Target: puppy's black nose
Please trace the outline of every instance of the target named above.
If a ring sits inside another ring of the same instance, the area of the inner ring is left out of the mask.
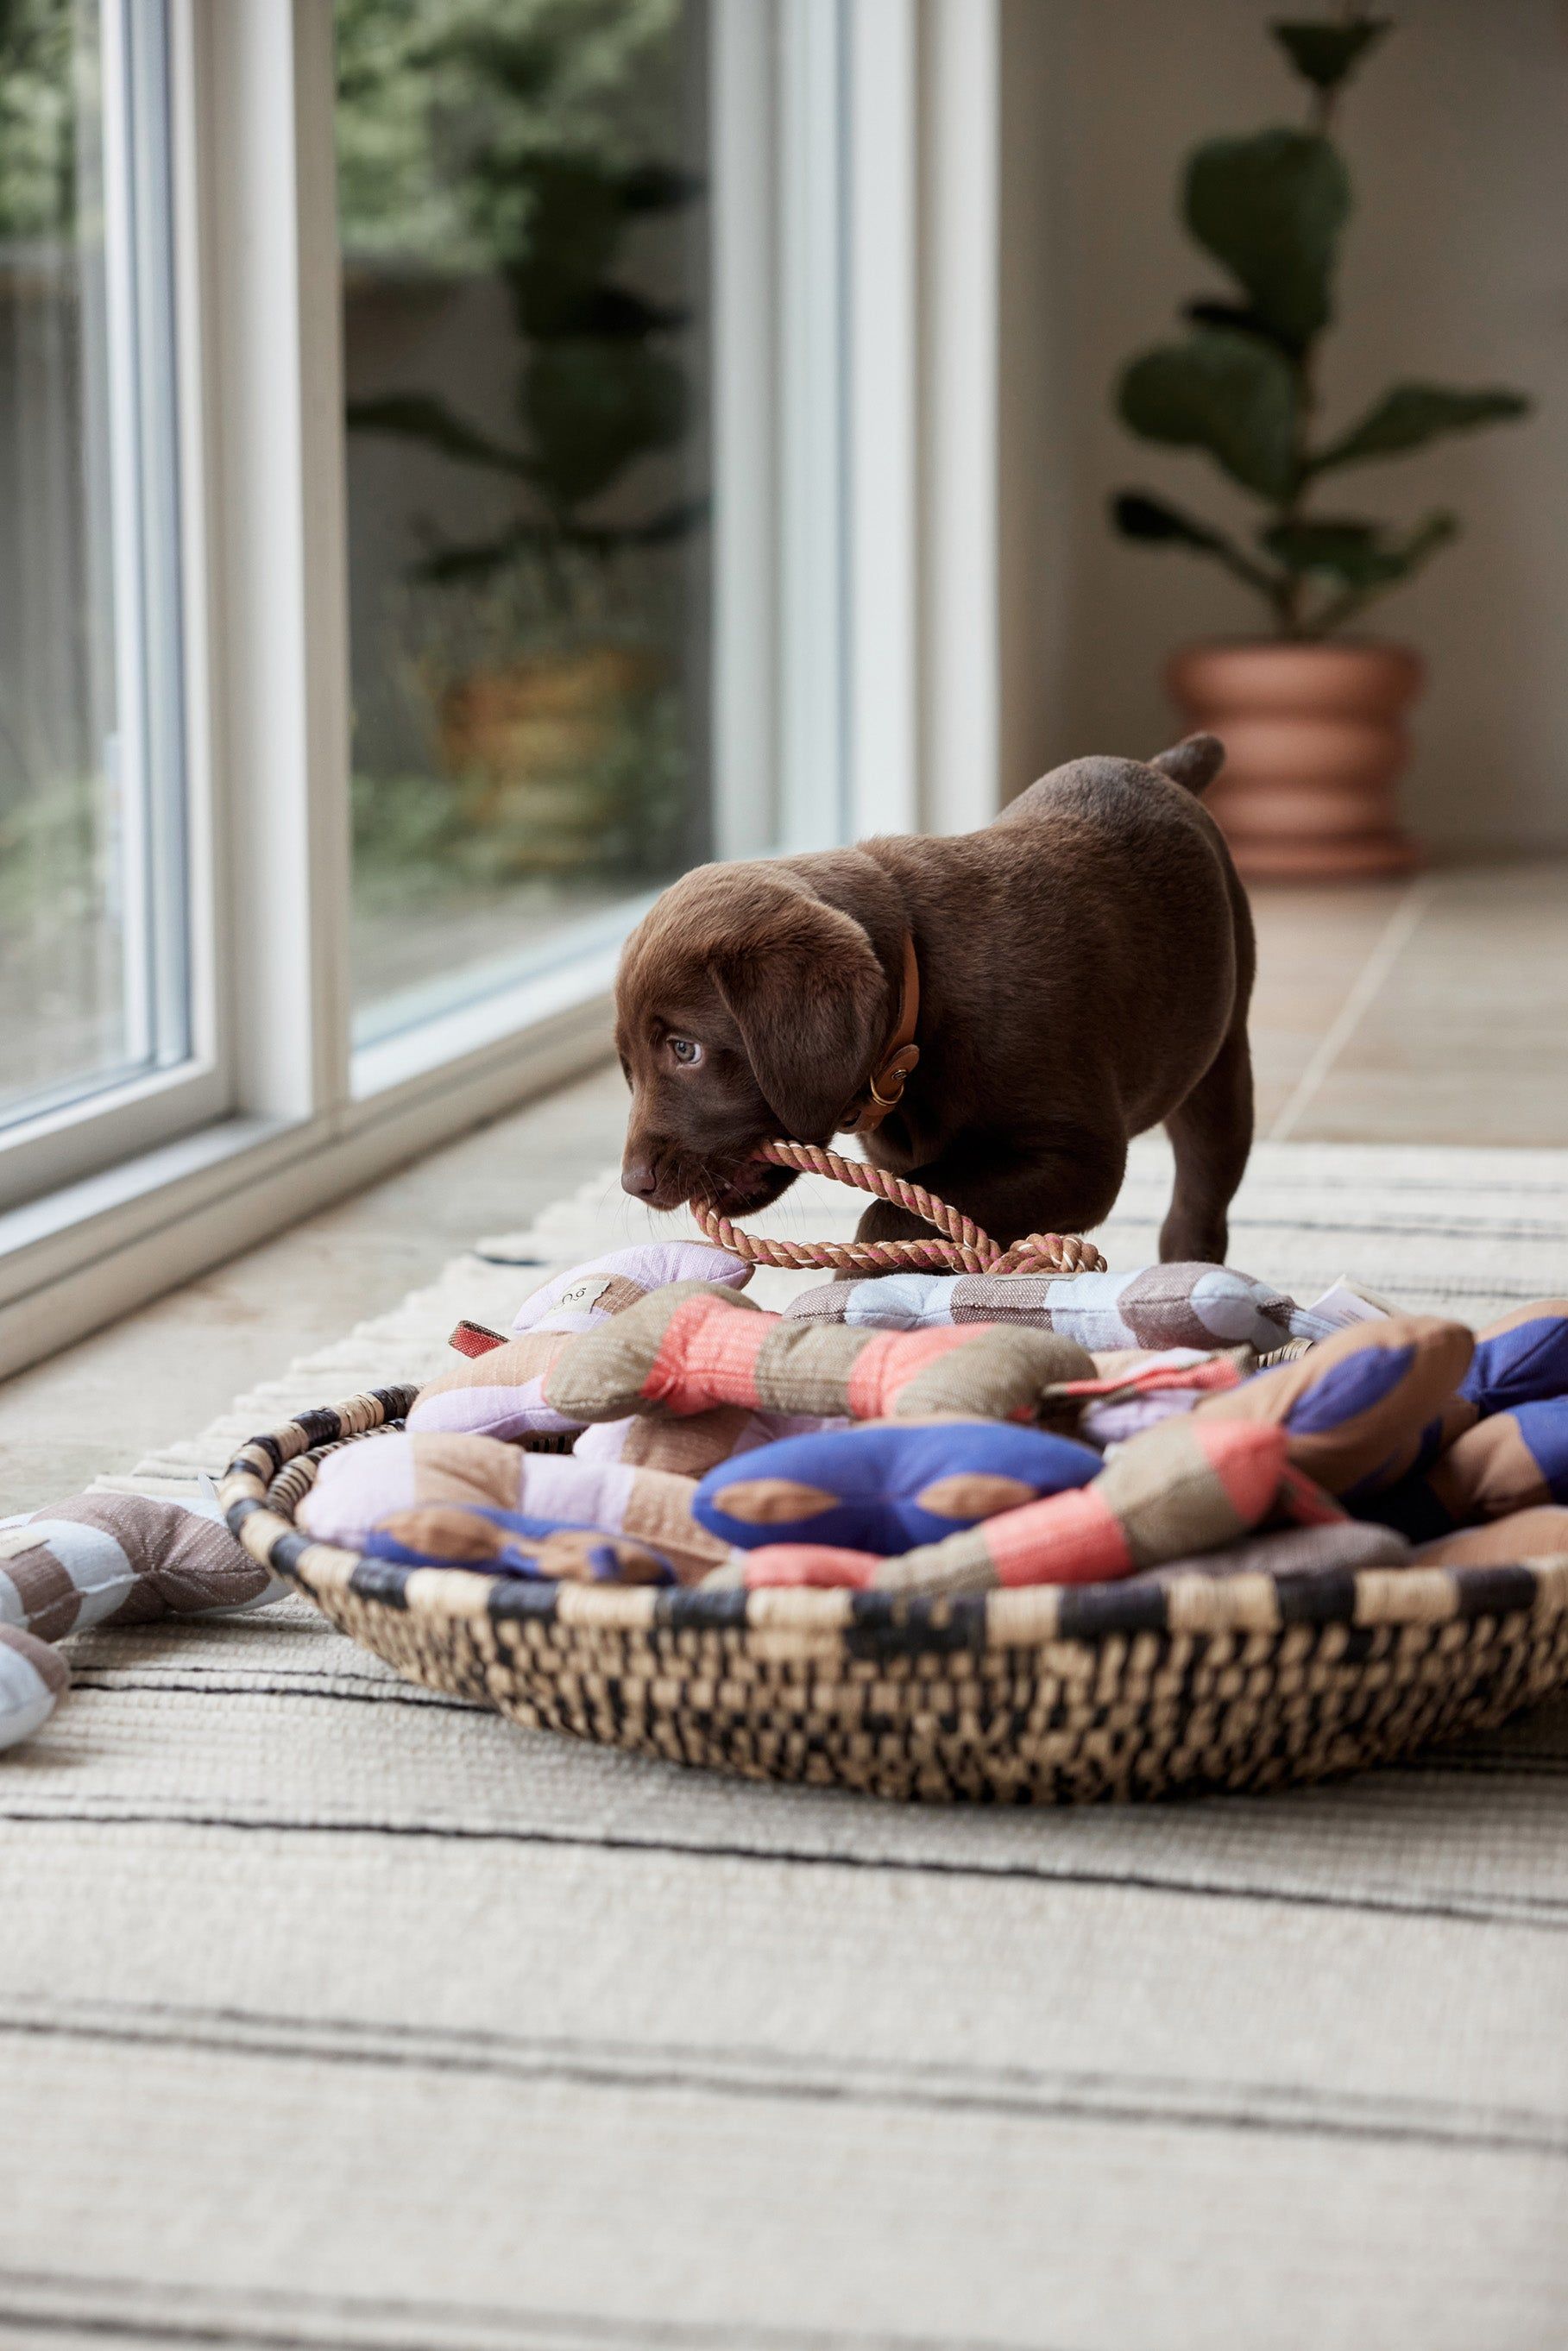
[[[623,1190],[632,1197],[650,1199],[657,1189],[658,1178],[652,1158],[642,1155],[630,1155],[623,1160],[621,1178]]]

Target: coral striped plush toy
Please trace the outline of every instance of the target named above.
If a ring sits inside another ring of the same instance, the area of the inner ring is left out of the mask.
[[[785,1319],[706,1283],[684,1281],[651,1294],[585,1336],[531,1332],[447,1369],[422,1391],[407,1418],[411,1431],[478,1433],[507,1438],[554,1433],[644,1414],[684,1417],[721,1406],[878,1419],[956,1411],[998,1419],[1032,1419],[1046,1387],[1094,1374],[1093,1361],[1076,1343],[1052,1332],[988,1325],[906,1332],[873,1332]]]

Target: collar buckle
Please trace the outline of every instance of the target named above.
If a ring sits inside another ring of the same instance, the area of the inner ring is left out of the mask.
[[[841,1132],[864,1134],[873,1130],[899,1105],[907,1080],[922,1058],[914,1036],[918,1020],[920,995],[918,967],[912,936],[905,933],[903,950],[903,974],[897,1026],[868,1082],[866,1097],[852,1105],[839,1125]]]

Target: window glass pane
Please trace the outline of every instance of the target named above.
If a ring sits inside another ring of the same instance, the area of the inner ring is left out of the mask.
[[[0,1128],[186,1056],[189,1045],[176,575],[165,18],[155,0],[6,0],[0,7]]]
[[[691,0],[338,0],[340,210],[344,256],[354,731],[354,979],[358,1040],[381,1038],[560,959],[614,909],[707,852],[705,10]]]

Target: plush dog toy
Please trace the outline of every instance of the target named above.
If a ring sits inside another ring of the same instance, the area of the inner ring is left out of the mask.
[[[227,1531],[214,1496],[189,1501],[90,1492],[48,1509],[0,1520],[0,1749],[28,1737],[47,1720],[69,1684],[68,1669],[53,1643],[94,1625],[124,1625],[171,1615],[208,1616],[247,1609],[281,1595],[287,1587],[255,1562]]]
[[[1103,1465],[1093,1447],[1034,1429],[984,1420],[944,1420],[933,1424],[874,1423],[778,1443],[712,1470],[696,1490],[691,1508],[702,1525],[727,1543],[745,1549],[798,1539],[883,1554],[900,1553],[1051,1494],[1088,1484]]]
[[[1544,1301],[1474,1334],[1458,1322],[1390,1313],[1347,1290],[1357,1320],[1336,1330],[1329,1298],[1304,1311],[1265,1284],[1221,1268],[1168,1265],[1139,1275],[1004,1276],[998,1321],[969,1321],[968,1277],[896,1276],[842,1284],[788,1316],[763,1313],[739,1294],[748,1269],[723,1251],[680,1244],[617,1253],[560,1277],[524,1304],[513,1336],[462,1327],[457,1360],[420,1392],[403,1433],[382,1433],[329,1454],[298,1514],[308,1534],[386,1559],[532,1578],[747,1586],[822,1585],[926,1595],[1180,1573],[1306,1575],[1416,1561],[1461,1566],[1568,1552],[1568,1301]],[[48,1717],[69,1678],[55,1643],[84,1626],[248,1608],[281,1591],[220,1524],[215,1502],[89,1495],[0,1524],[0,1747],[25,1737]],[[687,1448],[665,1467],[635,1456],[638,1437]]]

